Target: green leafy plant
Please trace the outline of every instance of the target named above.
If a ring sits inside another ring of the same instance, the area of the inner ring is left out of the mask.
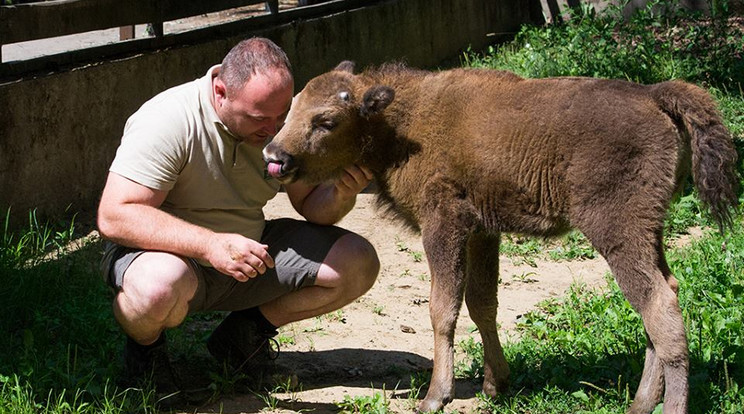
[[[319,321],[346,323],[346,316],[342,308],[338,310],[321,315],[315,318]]]
[[[336,403],[336,406],[340,409],[342,413],[353,413],[376,414],[386,414],[391,412],[389,407],[390,403],[384,392],[376,392],[370,396],[353,396],[345,395],[343,401]]]
[[[597,257],[597,253],[586,238],[579,231],[571,231],[559,239],[553,240],[548,240],[541,238],[509,235],[505,235],[502,239],[502,243],[500,249],[500,253],[512,259],[515,265],[526,264],[532,267],[537,267],[537,260],[548,257],[553,260],[566,260],[589,259]]]
[[[291,405],[299,400],[297,394],[302,389],[295,386],[296,380],[296,376],[293,380],[292,376],[278,380],[274,387],[269,391],[261,393],[255,392],[253,393],[266,405],[265,410],[276,411],[282,403]],[[279,394],[284,394],[288,397],[285,401],[277,395]]]
[[[417,251],[411,249],[402,241],[399,238],[396,242],[396,248],[401,252],[405,252],[410,255],[414,262],[421,262],[423,259],[423,252]]]
[[[664,2],[656,1],[634,14],[627,22],[618,8],[610,8],[606,13],[598,14],[589,6],[574,10],[568,22],[544,27],[524,26],[511,44],[489,48],[485,54],[469,52],[464,55],[463,62],[466,66],[507,69],[527,77],[570,76],[586,76],[633,80],[644,84],[679,78],[719,86],[727,85],[737,87],[744,79],[742,56],[744,42],[742,32],[732,20],[727,1],[721,1],[717,12],[710,16],[686,12],[681,8],[670,7],[665,15],[655,12]]]
[[[534,272],[523,272],[521,273],[512,275],[512,279],[515,281],[522,283],[534,283],[539,281],[533,277],[538,275]]]
[[[549,257],[553,260],[567,260],[588,259],[592,259],[598,256],[598,254],[583,234],[578,231],[574,230],[565,235],[556,243],[555,247],[548,250]]]
[[[511,234],[507,234],[502,237],[502,242],[500,245],[500,254],[503,254],[511,258],[515,265],[524,263],[536,268],[536,259],[542,254],[544,247],[544,243],[539,239],[531,237],[516,236]]]
[[[36,210],[31,210],[28,214],[28,225],[26,230],[19,233],[11,232],[11,209],[7,208],[3,224],[3,231],[0,248],[0,267],[13,268],[35,265],[42,261],[58,257],[63,248],[69,244],[74,236],[74,216],[65,227],[55,231],[50,224],[41,222],[38,218]],[[46,256],[51,252],[55,252],[57,256]]]
[[[410,376],[410,386],[406,405],[408,409],[415,411],[419,403],[419,400],[422,395],[422,391],[425,391],[430,382],[431,373],[427,371],[428,372],[416,372]]]
[[[469,337],[462,340],[457,344],[459,349],[462,353],[455,366],[455,374],[457,378],[478,379],[483,377],[483,362],[484,361],[483,348],[481,343],[474,340],[473,337]]]
[[[373,313],[380,316],[384,316],[384,305],[375,305],[373,308]]]
[[[289,345],[293,345],[296,344],[296,340],[295,335],[289,335],[283,332],[276,336],[277,343],[278,341],[279,346]]]

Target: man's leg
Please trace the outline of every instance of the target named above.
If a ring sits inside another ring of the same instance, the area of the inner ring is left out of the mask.
[[[367,240],[351,232],[339,238],[333,245],[321,265],[314,285],[287,294],[262,305],[258,307],[265,318],[276,327],[317,316],[339,309],[357,299],[372,287],[379,272],[380,264],[374,248]]]
[[[116,292],[113,304],[113,311],[115,318],[127,335],[124,351],[124,369],[123,386],[141,386],[144,380],[151,384],[162,398],[158,400],[158,404],[163,407],[181,403],[182,399],[168,356],[164,330],[169,327],[177,326],[183,321],[188,312],[189,301],[194,297],[198,283],[194,268],[185,260],[177,256],[161,252],[137,251],[108,243],[104,254],[103,269],[107,279]]]
[[[379,261],[372,245],[362,237],[337,228],[329,228],[291,220],[281,220],[272,224],[263,241],[268,244],[277,264],[272,277],[260,276],[252,280],[255,286],[240,284],[227,301],[211,305],[223,309],[246,307],[242,310],[232,312],[215,330],[208,341],[207,346],[213,356],[237,370],[247,373],[260,383],[264,375],[272,371],[274,354],[271,347],[271,337],[277,334],[277,328],[288,323],[324,314],[340,308],[364,294],[373,284],[379,271]],[[260,301],[268,296],[269,301]]]
[[[144,252],[138,256],[125,271],[120,290],[116,295],[113,305],[114,316],[127,335],[140,345],[148,345],[156,342],[165,328],[174,327],[180,324],[188,314],[188,303],[196,292],[198,281],[193,269],[184,259],[171,254],[160,252]]]

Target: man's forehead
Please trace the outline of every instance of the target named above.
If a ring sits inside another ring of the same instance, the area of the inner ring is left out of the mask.
[[[280,115],[288,110],[292,99],[293,85],[286,83],[282,84],[269,81],[265,78],[262,79],[254,77],[245,84],[240,93],[236,95],[236,100],[239,101],[246,111],[253,115],[272,116]]]

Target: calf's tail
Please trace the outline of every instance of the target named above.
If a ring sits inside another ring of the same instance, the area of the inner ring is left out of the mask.
[[[653,87],[654,95],[657,103],[674,121],[677,125],[683,128],[690,140],[693,181],[701,200],[708,208],[722,231],[726,227],[731,227],[739,200],[739,179],[736,168],[737,154],[728,130],[723,124],[715,102],[707,91],[694,85],[678,81],[659,83]]]

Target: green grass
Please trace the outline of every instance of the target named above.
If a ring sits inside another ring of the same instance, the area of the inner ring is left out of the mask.
[[[0,301],[3,305],[3,316],[0,320],[0,400],[0,413],[107,413],[148,412],[151,396],[147,390],[119,390],[109,380],[118,374],[119,332],[111,314],[110,296],[99,275],[100,242],[83,243],[75,252],[64,249],[75,236],[74,215],[67,222],[52,225],[38,221],[35,212],[30,212],[27,227],[11,232],[10,215],[6,213],[0,255]]]
[[[343,400],[334,404],[339,408],[341,413],[348,414],[354,413],[377,414],[386,414],[390,413],[390,403],[383,388],[382,392],[375,392],[370,396],[353,396],[345,395]]]
[[[645,338],[640,318],[623,297],[615,282],[610,280],[606,289],[594,291],[582,285],[574,285],[564,298],[545,301],[524,317],[518,327],[519,339],[505,345],[505,354],[512,370],[512,393],[495,399],[481,397],[481,403],[492,413],[624,412],[632,398],[641,375],[645,348]],[[680,301],[688,334],[691,364],[690,389],[690,413],[744,413],[744,393],[740,389],[744,380],[744,231],[740,223],[734,231],[725,236],[712,232],[684,248],[669,253],[670,266],[680,283]],[[465,357],[458,366],[457,372],[460,377],[480,380],[482,376],[482,348],[479,342],[469,338],[459,344]]]
[[[537,259],[559,261],[589,259],[598,257],[598,253],[594,249],[586,238],[579,231],[571,231],[565,235],[556,239],[547,239],[514,235],[504,235],[500,248],[500,253],[510,258],[515,265],[527,264],[532,267],[537,267]]]
[[[651,83],[674,79],[680,79],[720,87],[737,86],[744,81],[744,64],[741,59],[743,42],[741,31],[727,20],[728,13],[718,13],[713,18],[683,12],[665,17],[657,15],[647,10],[636,13],[629,22],[624,21],[617,8],[598,15],[589,7],[583,7],[565,24],[545,27],[523,26],[514,41],[505,45],[492,47],[485,53],[468,53],[462,58],[465,66],[494,68],[513,71],[525,77],[538,78],[552,76],[585,76],[631,80],[643,83]]]

